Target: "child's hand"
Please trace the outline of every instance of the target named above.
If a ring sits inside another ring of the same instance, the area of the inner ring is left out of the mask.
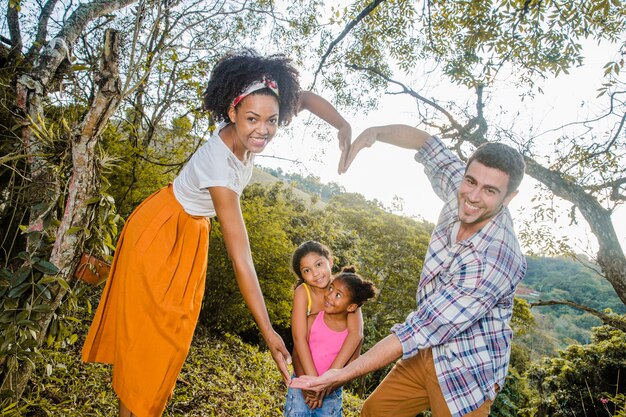
[[[306,392],[305,398],[305,402],[310,409],[312,410],[316,408],[320,408],[322,406],[323,402],[324,395],[321,395],[324,393],[317,393],[313,391],[303,391],[303,393]]]

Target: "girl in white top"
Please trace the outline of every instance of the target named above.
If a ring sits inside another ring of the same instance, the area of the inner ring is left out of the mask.
[[[307,109],[336,128],[343,160],[349,149],[351,137],[351,127],[329,102],[311,92],[301,91],[296,70],[289,59],[281,55],[263,57],[248,50],[223,57],[215,66],[203,96],[205,109],[220,123],[206,143],[196,151],[173,184],[158,191],[143,202],[128,219],[120,236],[111,272],[83,349],[83,360],[114,364],[113,387],[120,400],[120,416],[160,416],[172,391],[188,351],[200,309],[207,267],[209,218],[217,215],[239,288],[285,381],[289,381],[288,363],[292,360],[283,342],[271,325],[253,263],[239,199],[252,174],[254,155],[263,151],[281,125],[286,125],[299,110]]]

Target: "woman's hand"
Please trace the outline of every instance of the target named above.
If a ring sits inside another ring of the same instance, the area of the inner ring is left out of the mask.
[[[338,173],[344,173],[347,169],[346,163],[350,152],[352,136],[351,125],[347,122],[338,130],[337,134],[339,142],[339,147],[342,152],[341,155],[338,168]]]
[[[273,330],[272,330],[266,339],[266,343],[271,353],[273,358],[276,363],[286,385],[289,385],[291,378],[290,373],[288,368],[288,364],[291,364],[291,357],[280,335]]]

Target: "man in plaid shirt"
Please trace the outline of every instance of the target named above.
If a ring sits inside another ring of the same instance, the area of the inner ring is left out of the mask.
[[[517,193],[525,168],[523,156],[505,144],[488,143],[478,148],[465,164],[438,139],[421,130],[404,124],[367,128],[353,143],[345,165],[346,169],[360,150],[379,141],[418,151],[414,158],[423,165],[435,192],[446,203],[431,237],[417,292],[417,309],[409,315],[404,323],[393,326],[390,334],[362,356],[341,370],[331,370],[319,377],[300,377],[291,384],[318,391],[328,386],[341,385],[354,378],[383,367],[401,357],[380,385],[365,402],[361,415],[380,417],[412,417],[429,408],[434,416],[487,416],[498,391],[503,386],[508,368],[512,332],[509,325],[512,314],[515,289],[526,273],[526,263],[513,229],[512,219],[506,206]]]

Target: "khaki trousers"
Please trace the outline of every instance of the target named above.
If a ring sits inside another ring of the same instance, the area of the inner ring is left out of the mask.
[[[410,359],[398,361],[385,378],[364,403],[361,413],[361,417],[415,417],[418,413],[430,409],[433,417],[452,417],[442,393],[437,377],[431,350],[427,348]],[[493,401],[488,400],[477,409],[465,415],[465,417],[488,417],[490,410]]]

